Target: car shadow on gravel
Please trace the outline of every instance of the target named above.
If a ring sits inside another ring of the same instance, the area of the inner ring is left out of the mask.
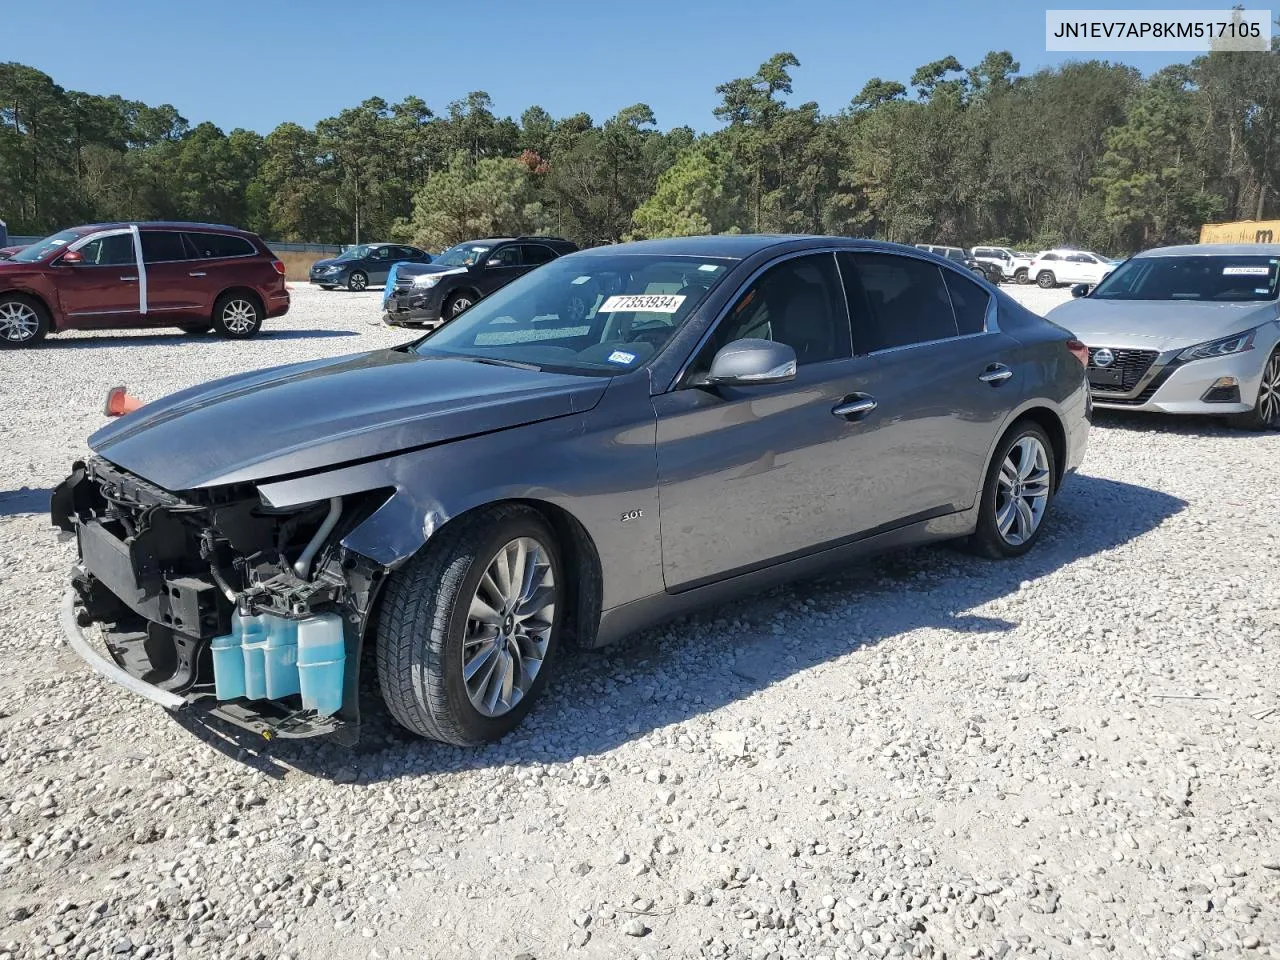
[[[1094,408],[1094,426],[1136,433],[1160,433],[1186,437],[1208,437],[1228,439],[1248,440],[1269,434],[1233,427],[1222,417],[1157,414],[1108,409],[1104,410]]]
[[[346,748],[319,740],[270,742],[189,715],[179,722],[211,746],[273,778],[293,769],[340,783],[370,784],[390,779],[509,765],[568,763],[576,757],[605,753],[624,743],[721,708],[816,665],[848,655],[913,630],[931,628],[958,635],[996,634],[1015,628],[1014,622],[970,612],[988,603],[1006,597],[1080,559],[1117,548],[1144,535],[1184,508],[1185,501],[1147,488],[1090,476],[1073,476],[1054,504],[1041,542],[1026,557],[1002,562],[985,561],[944,545],[880,557],[833,574],[780,587],[688,616],[604,650],[571,652],[558,663],[557,675],[525,723],[501,743],[472,750],[426,742],[396,727],[383,708],[372,678],[377,674],[371,659],[363,665],[362,734],[358,747]],[[807,633],[802,642],[793,642],[798,631]]]
[[[48,514],[52,488],[33,488],[23,487],[16,490],[0,490],[0,517],[13,516],[24,514]]]
[[[211,333],[195,335],[176,331],[163,333],[131,335],[114,334],[56,337],[46,339],[40,346],[41,350],[74,349],[128,346],[132,347],[153,346],[198,346],[222,340]],[[265,340],[302,340],[353,337],[361,335],[357,331],[333,329],[318,329],[314,330],[264,330],[247,343]]]

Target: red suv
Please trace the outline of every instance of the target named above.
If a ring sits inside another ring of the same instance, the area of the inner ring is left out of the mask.
[[[213,329],[227,338],[244,339],[257,334],[265,318],[285,315],[290,305],[283,265],[256,235],[231,227],[192,223],[153,222],[101,224],[71,228],[28,246],[8,260],[0,260],[0,348],[33,345],[51,332],[74,329],[109,329],[175,326],[194,333]]]

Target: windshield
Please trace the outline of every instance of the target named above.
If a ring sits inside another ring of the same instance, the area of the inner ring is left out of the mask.
[[[474,264],[489,251],[491,247],[468,243],[457,245],[445,251],[433,260],[433,263],[449,266],[470,266]]]
[[[542,266],[482,300],[414,346],[423,355],[458,356],[533,365],[538,369],[588,374],[614,374],[642,366],[662,348],[734,263],[730,260],[671,256],[615,254],[562,258]]]
[[[340,260],[359,259],[365,259],[371,252],[371,247],[368,245],[356,245],[345,250],[334,259]]]
[[[9,260],[19,262],[35,262],[43,259],[56,250],[66,247],[81,235],[77,230],[66,230],[47,237],[13,255]]]
[[[1277,298],[1277,257],[1257,256],[1202,255],[1177,257],[1138,257],[1125,262],[1100,282],[1091,295],[1094,299],[1160,301],[1260,301]]]

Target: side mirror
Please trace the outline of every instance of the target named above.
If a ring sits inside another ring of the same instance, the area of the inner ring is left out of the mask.
[[[69,250],[58,259],[58,264],[77,265],[84,263],[83,255],[79,251]]]
[[[716,353],[708,373],[691,384],[697,386],[731,385],[736,386],[755,386],[782,383],[794,379],[797,371],[797,359],[794,349],[788,345],[768,340],[747,338],[734,341],[724,346]]]
[[[1079,298],[1087,296],[1091,289],[1091,285],[1086,283],[1074,284],[1070,289],[1070,293],[1073,298]]]

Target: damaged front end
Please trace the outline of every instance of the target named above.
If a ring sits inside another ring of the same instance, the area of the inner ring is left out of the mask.
[[[52,494],[51,513],[54,525],[78,537],[79,555],[63,610],[64,626],[75,649],[99,672],[171,710],[194,706],[269,738],[327,735],[352,743],[358,734],[358,674],[362,639],[385,568],[341,546],[341,539],[387,500],[389,489],[283,508],[271,507],[251,482],[172,493],[97,457],[75,464],[72,473]],[[323,664],[306,660],[320,633],[326,637]],[[314,688],[320,674],[330,690],[320,698],[308,691],[308,667]],[[84,632],[97,625],[106,656]]]

